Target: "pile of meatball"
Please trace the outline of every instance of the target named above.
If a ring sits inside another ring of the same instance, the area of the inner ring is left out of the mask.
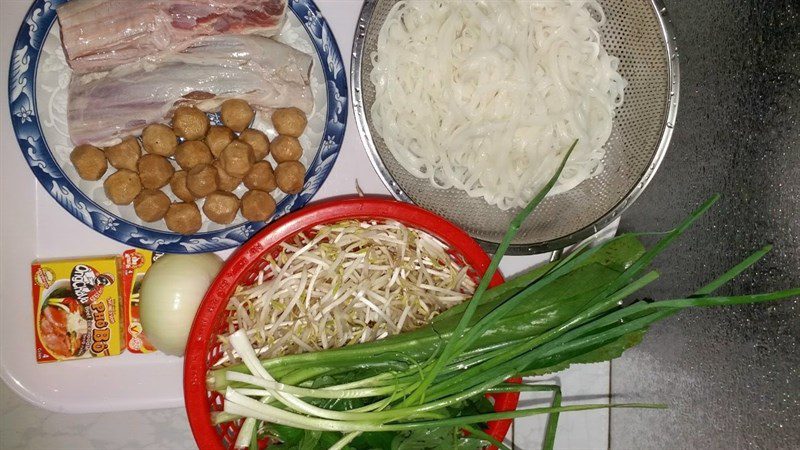
[[[174,113],[171,127],[164,124],[151,124],[144,129],[141,138],[129,137],[119,144],[103,149],[89,145],[80,145],[71,152],[70,159],[80,177],[92,181],[101,180],[110,165],[116,169],[103,183],[106,195],[115,205],[133,204],[136,214],[145,222],[165,221],[167,228],[173,232],[188,235],[200,231],[203,220],[196,200],[205,199],[201,210],[209,220],[221,224],[230,224],[240,210],[244,218],[250,221],[266,221],[275,212],[276,204],[271,194],[277,188],[290,195],[302,191],[306,169],[300,161],[303,151],[299,139],[307,124],[306,115],[297,108],[276,109],[271,118],[278,135],[271,143],[263,132],[249,127],[256,113],[244,100],[232,99],[221,104],[220,116],[223,126],[212,126],[207,115],[195,107],[181,106]],[[240,199],[233,192],[243,183],[249,189]],[[180,201],[173,202],[161,189],[167,186]],[[270,153],[277,164],[275,169],[266,158]]]

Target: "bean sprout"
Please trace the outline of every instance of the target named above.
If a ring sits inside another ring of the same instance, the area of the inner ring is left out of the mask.
[[[292,240],[282,243],[279,253],[265,257],[267,263],[252,285],[238,287],[229,304],[228,333],[218,336],[226,353],[217,365],[227,364],[237,359],[229,341],[229,335],[239,329],[243,329],[260,358],[315,351],[375,340],[421,327],[438,314],[470,298],[475,288],[469,267],[448,252],[448,247],[435,237],[423,231],[409,228],[395,221],[350,221],[315,227],[308,233],[299,233]]]

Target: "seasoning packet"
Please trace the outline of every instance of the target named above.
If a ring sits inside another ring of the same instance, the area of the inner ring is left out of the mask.
[[[127,335],[127,349],[134,353],[149,353],[157,350],[149,341],[143,331],[139,316],[139,295],[143,278],[153,263],[162,254],[140,249],[129,249],[121,255],[120,273],[122,280],[122,288],[125,313],[125,324]]]
[[[125,344],[124,322],[118,272],[118,256],[103,256],[105,257],[35,261],[31,265],[35,334],[36,358],[39,363],[117,355],[123,351]]]

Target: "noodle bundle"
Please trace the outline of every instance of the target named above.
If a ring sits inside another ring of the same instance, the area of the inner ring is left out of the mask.
[[[441,189],[456,188],[505,210],[524,206],[554,173],[566,150],[576,138],[579,142],[552,194],[561,193],[602,172],[603,148],[611,133],[615,111],[622,103],[626,82],[618,72],[619,59],[609,55],[601,43],[600,29],[606,21],[602,8],[596,1],[551,0],[547,1],[513,0],[491,1],[460,0],[408,1],[396,3],[380,30],[370,78],[377,91],[371,110],[372,121],[391,153],[407,171]]]

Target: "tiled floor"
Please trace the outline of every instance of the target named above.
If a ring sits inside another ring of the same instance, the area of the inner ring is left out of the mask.
[[[610,378],[609,363],[599,363],[597,364],[575,366],[552,376],[535,379],[550,384],[557,384],[562,387],[563,405],[580,404],[608,404],[609,384]],[[593,411],[585,411],[564,413],[560,415],[555,444],[556,449],[608,449],[608,410],[601,409]],[[516,420],[509,436],[514,449],[536,449],[541,448],[548,416],[540,415]],[[550,405],[552,394],[525,393],[521,396],[520,407],[538,407]]]

